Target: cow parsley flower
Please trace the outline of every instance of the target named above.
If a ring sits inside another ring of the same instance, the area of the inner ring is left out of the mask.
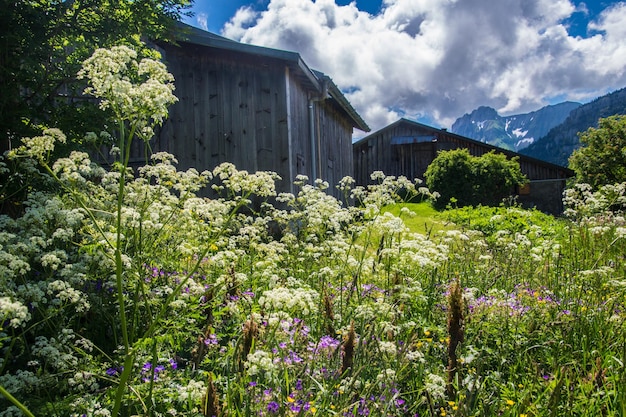
[[[195,403],[199,402],[202,398],[206,390],[206,387],[204,382],[200,380],[199,381],[191,379],[187,386],[180,386],[178,389],[178,398],[181,402],[186,403]]]
[[[271,378],[271,377],[276,369],[276,365],[270,353],[263,350],[257,350],[248,355],[246,359],[245,366],[250,376],[259,375],[263,374],[267,378]]]
[[[9,152],[9,157],[14,158],[20,156],[26,156],[37,160],[40,162],[45,162],[53,151],[57,142],[62,143],[66,143],[66,136],[62,131],[56,128],[52,128],[43,130],[43,135],[30,138],[22,138],[23,145],[16,149]]]
[[[90,305],[84,293],[71,287],[67,282],[61,280],[57,280],[48,284],[47,294],[57,296],[53,301],[53,304],[74,304],[77,312],[84,312],[89,310]]]
[[[436,399],[441,399],[445,398],[446,392],[446,383],[444,379],[440,376],[435,374],[429,373],[426,377],[425,388],[432,397]]]
[[[4,322],[8,320],[10,327],[16,328],[20,327],[30,320],[31,316],[27,307],[20,302],[11,300],[9,297],[0,297],[0,322]]]
[[[83,67],[78,74],[78,78],[85,78],[89,80],[90,86],[85,89],[85,93],[101,99],[100,107],[104,109],[111,108],[119,119],[133,122],[136,127],[136,133],[146,141],[153,135],[152,125],[161,123],[168,113],[167,108],[177,100],[173,93],[174,89],[174,78],[167,70],[163,63],[147,58],[137,62],[137,52],[126,46],[115,46],[109,49],[100,48],[95,51],[90,58],[84,61]]]
[[[279,287],[270,290],[264,291],[259,300],[259,305],[266,310],[291,311],[298,311],[300,315],[305,316],[316,312],[319,298],[319,294],[315,290],[302,288],[291,288]]]

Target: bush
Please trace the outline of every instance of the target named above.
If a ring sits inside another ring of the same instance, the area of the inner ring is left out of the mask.
[[[459,206],[498,205],[504,199],[512,194],[515,186],[524,184],[526,179],[522,172],[516,159],[508,160],[505,155],[496,153],[492,151],[479,157],[471,156],[466,148],[447,151],[441,151],[429,166],[425,174],[426,184],[430,190],[438,192],[440,196],[434,204],[438,209],[445,208],[451,201]]]

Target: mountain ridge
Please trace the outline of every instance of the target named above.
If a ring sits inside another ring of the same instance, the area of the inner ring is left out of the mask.
[[[540,138],[544,136],[554,127],[563,122],[574,109],[580,107],[581,103],[567,101],[560,103],[546,106],[538,110],[529,113],[506,116],[499,115],[495,109],[487,106],[481,106],[469,113],[464,115],[456,120],[451,127],[451,132],[489,144],[518,152],[522,149],[530,145]]]

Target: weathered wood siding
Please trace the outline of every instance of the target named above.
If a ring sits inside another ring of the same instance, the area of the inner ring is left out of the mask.
[[[322,98],[319,91],[294,68],[279,59],[221,50],[192,44],[184,44],[180,47],[167,45],[163,47],[164,58],[169,70],[175,77],[176,95],[180,100],[170,108],[170,116],[164,125],[153,148],[170,152],[177,157],[181,170],[193,167],[199,170],[211,169],[223,162],[232,162],[237,168],[249,171],[275,171],[283,178],[277,185],[279,192],[295,192],[293,182],[298,174],[325,179],[331,184],[330,192],[339,195],[334,186],[344,176],[353,175],[351,135],[353,127],[348,116],[343,114],[332,98]],[[313,98],[313,116],[315,153],[312,145],[309,106],[309,98]]]
[[[211,169],[223,162],[232,162],[237,168],[253,172],[261,170],[274,171],[286,179],[279,184],[280,191],[290,191],[289,172],[288,120],[286,84],[284,80],[285,66],[275,60],[259,58],[255,60],[243,54],[224,53],[200,46],[188,46],[181,48],[172,46],[165,49],[164,58],[170,71],[175,77],[176,95],[180,101],[170,108],[170,116],[160,133],[157,148],[172,153],[177,157],[181,169],[193,167],[199,170]]]
[[[308,89],[289,71],[288,81],[290,126],[293,164],[292,171],[294,175],[306,175],[312,181],[318,178],[328,182],[330,186],[329,193],[339,197],[339,193],[335,187],[343,177],[353,175],[352,149],[352,126],[348,120],[333,103],[332,99],[319,97],[319,92]],[[310,103],[313,107],[313,134],[311,130]]]
[[[317,153],[320,165],[317,171],[320,178],[329,182],[333,194],[338,196],[339,192],[335,187],[342,178],[346,176],[353,176],[352,141],[352,126],[340,113],[336,106],[330,101],[327,100],[317,103],[317,121],[319,128],[320,137],[318,143],[319,148]]]
[[[308,105],[308,91],[298,80],[291,70],[287,72],[289,115],[289,121],[291,140],[291,155],[292,167],[291,171],[294,177],[288,180],[294,181],[296,175],[305,175],[311,178],[312,174],[312,156],[310,142],[310,137]]]
[[[399,176],[403,175],[412,180],[416,178],[422,178],[428,166],[436,156],[438,150],[437,144],[431,141],[392,145],[392,138],[398,137],[425,136],[429,132],[421,132],[403,124],[399,124],[371,135],[364,141],[354,146],[353,162],[355,169],[355,180],[357,184],[364,185],[369,183],[371,173],[375,171],[383,171],[386,175]]]

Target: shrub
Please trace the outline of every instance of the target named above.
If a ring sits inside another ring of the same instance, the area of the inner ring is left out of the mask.
[[[425,177],[428,188],[439,193],[440,197],[434,203],[437,208],[445,208],[450,202],[455,203],[459,206],[497,205],[514,192],[514,187],[523,184],[526,180],[520,169],[517,159],[509,160],[502,154],[497,154],[493,151],[478,157],[471,156],[466,148],[440,152],[427,169]]]

